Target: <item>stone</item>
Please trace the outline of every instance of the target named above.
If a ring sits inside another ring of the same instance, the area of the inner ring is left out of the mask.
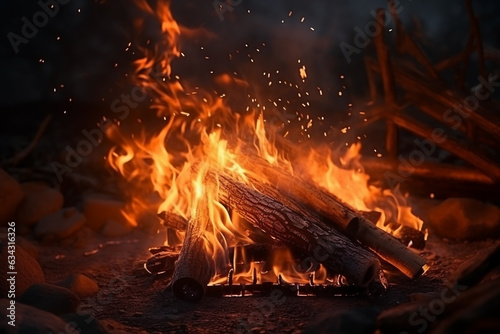
[[[347,334],[356,334],[373,333],[375,330],[375,321],[380,311],[380,309],[376,307],[364,307],[356,309],[342,310],[331,311],[323,314],[309,324],[303,333],[306,334],[326,333]]]
[[[500,280],[496,279],[479,284],[464,291],[453,301],[447,305],[442,314],[436,314],[438,319],[430,325],[431,329],[430,334],[457,334],[480,333],[500,333],[500,317],[498,316],[500,307]]]
[[[86,225],[95,231],[100,231],[108,220],[115,220],[116,222],[120,222],[126,225],[127,221],[122,212],[125,207],[125,203],[100,195],[90,195],[85,198],[83,202],[83,212],[87,220]]]
[[[62,195],[58,190],[51,188],[45,184],[30,182],[21,184],[25,197],[18,207],[15,214],[14,219],[19,225],[33,226],[43,217],[59,210],[62,208],[64,199]]]
[[[0,316],[0,332],[8,334],[43,334],[52,333],[57,334],[61,333],[70,334],[77,334],[77,332],[68,327],[66,322],[57,316],[48,312],[36,308],[16,301],[15,306],[15,327],[8,324],[10,320],[8,316]],[[10,299],[0,299],[0,308],[5,311],[10,305]]]
[[[86,219],[84,215],[78,211],[74,206],[69,208],[65,208],[50,214],[40,219],[34,230],[36,237],[46,241],[58,241],[70,237],[80,230],[85,224]]]
[[[92,279],[84,275],[80,274],[75,274],[65,279],[54,284],[68,289],[72,291],[76,294],[81,298],[85,298],[91,296],[95,294],[99,291],[99,287],[96,282]]]
[[[18,296],[25,292],[31,285],[38,283],[45,283],[45,278],[43,272],[38,262],[20,247],[16,245],[15,248],[15,255],[16,259],[14,271],[17,272],[15,280],[16,280],[15,288],[16,292],[16,296]],[[2,265],[2,269],[0,272],[0,296],[6,296],[10,286],[7,279],[11,276],[7,274],[8,270],[7,263],[8,263],[9,249],[7,243],[3,242],[0,245],[0,262]]]
[[[61,246],[68,248],[77,248],[82,249],[88,247],[98,235],[95,231],[86,226],[82,227],[75,235],[68,239],[61,241]]]
[[[428,222],[430,217],[429,213],[442,203],[442,200],[428,198],[412,197],[408,199],[408,203],[411,208],[411,212],[419,218],[424,222],[424,224]]]
[[[460,240],[477,240],[500,237],[500,208],[494,205],[481,202],[477,200],[464,198],[449,198],[433,209],[429,213],[429,226],[441,236],[449,239]]]
[[[393,334],[404,333],[416,333],[416,329],[421,327],[415,327],[416,323],[408,320],[416,315],[421,316],[416,313],[422,308],[429,308],[429,304],[433,302],[426,299],[417,301],[407,302],[385,310],[380,313],[376,319],[376,327],[380,332]]]
[[[497,245],[479,251],[479,252],[466,261],[462,263],[452,275],[449,280],[451,282],[455,282],[457,286],[474,286],[486,278],[490,273],[494,275],[496,270],[500,269],[500,243],[495,244]]]
[[[17,208],[24,198],[24,194],[22,188],[18,182],[12,177],[7,173],[4,170],[0,169],[0,225],[4,225],[13,218],[15,212]]]
[[[120,237],[128,234],[132,231],[132,227],[127,223],[121,222],[111,219],[106,221],[100,232],[103,236],[109,237],[111,238],[116,237]]]
[[[36,260],[38,261],[39,257],[39,252],[38,248],[34,243],[23,237],[17,237],[16,240],[16,244],[22,248],[27,253]]]
[[[31,286],[17,299],[20,302],[57,315],[72,313],[75,313],[80,302],[80,298],[73,292],[65,288],[51,284],[39,283]]]

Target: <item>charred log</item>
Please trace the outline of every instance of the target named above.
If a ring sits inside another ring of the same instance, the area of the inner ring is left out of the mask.
[[[296,202],[304,203],[310,211],[318,213],[329,225],[355,239],[372,250],[383,259],[397,268],[410,278],[415,278],[421,275],[426,269],[425,260],[405,247],[398,239],[377,227],[356,210],[332,194],[328,193],[309,183],[272,166],[262,159],[255,157],[251,157],[244,164],[246,169],[266,176],[266,180],[270,185],[263,185],[257,181],[253,184],[262,192],[267,194],[271,192],[282,194],[281,197],[285,196]]]
[[[185,237],[179,256],[178,260],[175,265],[175,269],[172,279],[172,291],[177,298],[195,302],[201,300],[205,293],[207,285],[214,274],[214,270],[205,248],[204,231],[207,229],[209,221],[209,215],[207,199],[201,199],[198,204],[195,216],[190,219],[186,230]]]
[[[345,276],[350,282],[362,286],[367,286],[380,281],[380,264],[378,260],[373,254],[354,243],[348,238],[335,230],[326,226],[319,220],[313,220],[312,216],[307,217],[301,212],[276,200],[271,194],[276,194],[272,187],[268,187],[268,192],[265,194],[237,181],[226,175],[209,172],[207,176],[207,181],[218,186],[218,194],[220,202],[235,210],[250,223],[264,231],[278,241],[293,247],[297,247],[310,254],[314,254],[316,258],[311,259],[321,262],[329,269]]]

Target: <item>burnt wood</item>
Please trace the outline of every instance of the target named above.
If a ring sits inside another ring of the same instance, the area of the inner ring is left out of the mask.
[[[362,286],[368,286],[373,284],[380,287],[380,263],[374,254],[356,244],[351,240],[334,229],[328,227],[320,220],[311,215],[307,216],[303,213],[276,200],[279,196],[273,188],[268,186],[265,194],[224,174],[211,171],[207,173],[207,181],[217,187],[219,201],[225,205],[235,210],[251,224],[261,229],[274,239],[313,255],[311,261],[315,260],[324,264],[326,268],[343,275],[352,283]],[[261,184],[261,190],[265,187]]]

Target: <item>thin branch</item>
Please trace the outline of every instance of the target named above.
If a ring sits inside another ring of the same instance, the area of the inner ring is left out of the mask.
[[[8,164],[13,164],[11,165],[15,166],[31,153],[32,150],[37,146],[38,142],[42,136],[50,122],[52,118],[52,115],[47,115],[42,122],[39,127],[35,135],[29,145],[23,150],[18,153],[12,158],[7,161]]]

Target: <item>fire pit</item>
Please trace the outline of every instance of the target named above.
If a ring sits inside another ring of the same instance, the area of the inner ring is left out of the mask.
[[[352,73],[344,69],[327,74],[318,64],[329,51],[330,23],[320,22],[314,6],[295,4],[286,9],[267,4],[270,15],[258,3],[237,1],[210,3],[197,8],[195,2],[132,0],[122,7],[102,1],[87,5],[58,1],[41,3],[32,15],[21,16],[22,28],[6,35],[15,56],[35,54],[49,31],[76,14],[75,25],[92,30],[104,23],[117,31],[109,50],[115,47],[109,82],[87,79],[73,83],[51,56],[37,56],[39,66],[50,63],[63,80],[54,85],[45,116],[27,119],[34,105],[6,102],[5,124],[11,129],[1,136],[0,219],[6,230],[1,233],[2,305],[8,311],[0,326],[10,333],[122,333],[422,333],[497,332],[500,327],[495,311],[499,305],[500,230],[498,142],[500,131],[497,96],[498,52],[490,50],[490,37],[481,26],[486,6],[475,6],[468,0],[458,10],[470,27],[460,51],[443,51],[426,53],[425,34],[406,21],[412,5],[390,0],[384,8],[363,10],[367,15],[334,48],[339,60],[363,68]],[[267,35],[254,29],[229,36],[227,31],[246,17],[250,25],[269,16],[280,18]],[[80,59],[81,50],[63,34],[54,40]],[[315,52],[296,49],[294,42],[314,45]],[[95,63],[75,73],[86,79]],[[90,50],[107,37],[89,39]],[[337,8],[359,11],[361,7],[344,4]],[[324,9],[339,6],[320,1]],[[90,107],[83,102],[88,95],[93,102]],[[200,10],[209,5],[210,15]]]

